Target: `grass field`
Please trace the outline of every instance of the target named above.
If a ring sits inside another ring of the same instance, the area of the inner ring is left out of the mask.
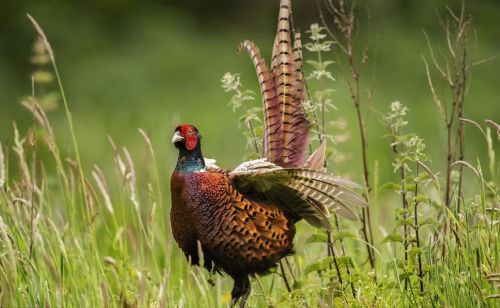
[[[42,29],[29,57],[35,73],[33,81],[19,88],[22,104],[2,106],[0,138],[0,306],[95,307],[216,307],[229,305],[232,282],[228,277],[213,275],[198,267],[190,267],[173,239],[169,222],[170,199],[169,178],[177,156],[169,141],[175,125],[181,120],[195,124],[204,136],[204,155],[217,159],[223,167],[231,168],[253,153],[248,144],[248,121],[260,125],[248,114],[261,100],[240,101],[243,105],[232,113],[236,93],[224,93],[220,81],[225,71],[240,72],[242,84],[236,88],[258,92],[251,65],[246,57],[234,55],[234,46],[220,47],[247,38],[231,30],[204,38],[185,22],[178,33],[170,23],[161,28],[153,26],[156,16],[137,15],[134,46],[122,46],[122,54],[89,55],[87,62],[59,61],[58,47],[45,40]],[[499,52],[500,47],[487,40],[474,43],[472,27],[470,43],[463,43],[458,35],[463,26],[443,9],[442,14],[453,26],[449,36],[458,55],[471,48],[475,57],[464,60],[446,52],[447,32],[432,31],[429,38],[437,55],[437,64],[446,63],[453,80],[466,80],[451,87],[442,82],[423,35],[408,37],[405,30],[379,24],[376,52],[370,53],[370,60],[380,58],[376,69],[362,71],[360,99],[368,146],[361,144],[355,106],[345,80],[353,82],[348,62],[335,45],[343,43],[342,37],[328,50],[315,50],[312,44],[304,56],[315,63],[304,68],[308,74],[318,73],[324,67],[336,77],[334,82],[324,75],[309,80],[311,98],[309,113],[315,114],[315,133],[332,139],[328,164],[331,170],[361,182],[367,173],[369,188],[364,191],[369,201],[370,219],[353,223],[331,215],[334,228],[331,239],[323,232],[300,221],[295,242],[295,254],[271,275],[253,278],[248,307],[331,307],[335,306],[374,307],[440,306],[459,307],[496,307],[500,305],[499,140],[499,108],[495,85],[499,62],[493,59],[465,73],[451,64],[473,63]],[[207,48],[218,54],[212,62],[168,61],[169,74],[155,64],[167,59],[207,58]],[[176,42],[177,48],[154,46],[147,42],[165,40]],[[256,37],[263,49],[273,41],[270,34]],[[451,146],[448,150],[446,121],[450,119]],[[304,42],[316,43],[310,32],[303,31]],[[364,169],[361,153],[364,147],[369,156]],[[103,40],[97,44],[102,51],[111,46]],[[453,103],[465,107],[451,110]],[[138,63],[127,63],[137,55]],[[144,54],[141,43],[149,47]],[[361,42],[370,41],[361,34]],[[330,38],[318,38],[317,44]],[[427,74],[424,59],[430,68]]]

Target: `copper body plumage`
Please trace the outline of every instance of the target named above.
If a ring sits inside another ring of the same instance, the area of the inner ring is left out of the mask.
[[[330,230],[329,215],[332,210],[349,219],[356,219],[352,206],[366,206],[365,200],[353,191],[358,185],[350,181],[327,172],[323,167],[325,155],[325,142],[306,160],[308,142],[309,124],[302,105],[305,97],[305,87],[303,78],[300,37],[296,36],[292,47],[289,22],[291,11],[290,0],[281,0],[278,29],[274,45],[270,71],[261,56],[258,48],[250,41],[245,41],[239,46],[248,52],[255,66],[263,97],[264,123],[264,150],[262,159],[245,162],[232,170],[224,170],[204,158],[201,149],[201,136],[196,127],[186,124],[176,127],[172,142],[179,151],[177,165],[171,177],[171,192],[172,204],[170,220],[174,237],[187,259],[194,265],[200,264],[200,248],[203,255],[203,264],[211,271],[225,272],[234,279],[231,306],[240,300],[240,307],[244,307],[246,300],[250,293],[249,275],[267,273],[279,260],[293,252],[293,239],[295,235],[295,223],[303,219],[314,226]]]
[[[221,171],[214,170],[209,172],[187,173],[174,173],[172,180],[172,192],[176,193],[172,210],[172,224],[174,231],[174,236],[181,246],[193,259],[193,263],[197,263],[197,242],[198,240],[214,264],[233,276],[239,273],[261,273],[266,271],[280,259],[292,251],[292,240],[295,233],[293,221],[285,215],[283,211],[275,207],[252,201],[236,190],[227,174]]]

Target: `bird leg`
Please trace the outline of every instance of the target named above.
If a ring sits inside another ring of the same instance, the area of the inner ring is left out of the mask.
[[[241,297],[239,308],[244,308],[248,297],[250,294],[251,289],[251,285],[247,274],[243,276],[239,276],[233,277],[234,279],[234,285],[231,293],[232,297],[230,305],[230,307],[235,307],[236,304]]]
[[[240,301],[240,308],[245,308],[246,301],[250,294],[251,290],[251,285],[249,281],[248,282],[247,287],[245,292]]]

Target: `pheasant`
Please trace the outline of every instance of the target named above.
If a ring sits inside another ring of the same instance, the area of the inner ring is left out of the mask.
[[[250,41],[245,41],[239,46],[250,54],[256,69],[263,98],[264,120],[264,145],[263,158],[242,163],[233,170],[224,170],[215,165],[212,160],[204,159],[201,148],[201,135],[195,126],[185,124],[176,126],[172,142],[179,152],[177,164],[171,178],[171,191],[172,205],[170,219],[174,238],[190,262],[195,265],[201,263],[199,252],[201,250],[205,267],[212,271],[225,272],[234,279],[231,303],[233,307],[240,299],[240,307],[244,307],[251,288],[249,277],[254,274],[265,274],[284,257],[293,253],[293,240],[296,230],[294,225],[302,219],[314,226],[330,230],[329,216],[330,208],[349,219],[357,219],[350,206],[366,206],[365,200],[352,190],[359,188],[356,183],[327,172],[323,167],[325,147],[325,142],[306,160],[310,124],[302,106],[305,95],[301,55],[300,37],[296,36],[293,46],[291,45],[289,20],[291,12],[291,0],[282,0],[280,6],[278,30],[273,48],[272,69],[268,69],[256,45]]]

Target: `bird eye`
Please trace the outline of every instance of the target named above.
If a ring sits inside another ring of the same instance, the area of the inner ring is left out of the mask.
[[[187,131],[187,135],[190,136],[194,135],[193,134],[193,130],[191,129],[190,129]]]

